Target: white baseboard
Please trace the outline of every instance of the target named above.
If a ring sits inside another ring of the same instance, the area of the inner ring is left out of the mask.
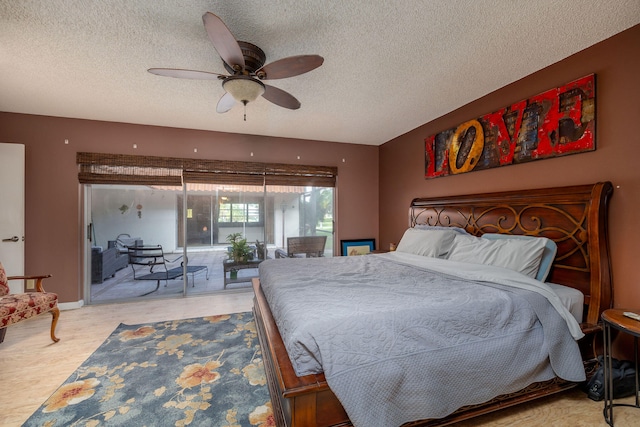
[[[58,306],[61,311],[67,310],[71,310],[80,308],[85,305],[83,300],[80,300],[75,302],[59,303]]]

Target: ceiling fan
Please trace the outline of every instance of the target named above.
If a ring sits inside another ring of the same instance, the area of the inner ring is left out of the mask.
[[[262,80],[274,80],[296,76],[310,71],[322,65],[324,59],[318,55],[300,55],[283,58],[265,65],[266,55],[258,46],[244,41],[237,41],[229,29],[218,16],[210,12],[206,12],[203,16],[204,26],[210,40],[223,61],[224,67],[231,75],[226,75],[210,72],[180,69],[160,68],[149,68],[148,72],[158,75],[178,78],[215,80],[221,80],[225,93],[218,102],[216,109],[217,113],[224,113],[228,111],[238,102],[244,104],[246,122],[246,104],[255,100],[261,95],[269,101],[279,106],[294,110],[300,108],[301,104],[295,97],[283,90],[263,83]]]

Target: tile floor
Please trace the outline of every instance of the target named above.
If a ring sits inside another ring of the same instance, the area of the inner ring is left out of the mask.
[[[9,327],[4,343],[0,345],[0,427],[19,427],[82,363],[109,335],[120,323],[133,324],[247,311],[251,310],[253,293],[249,291],[237,291],[213,295],[163,300],[140,301],[134,303],[100,304],[62,312],[57,331],[60,342],[53,344],[49,337],[50,315],[43,315]],[[606,427],[602,414],[602,403],[589,400],[584,393],[577,389],[506,409],[474,419],[455,424],[455,427],[557,427]],[[620,427],[640,426],[640,410],[632,408],[615,408],[615,426]],[[631,402],[633,398],[626,398],[626,402]]]

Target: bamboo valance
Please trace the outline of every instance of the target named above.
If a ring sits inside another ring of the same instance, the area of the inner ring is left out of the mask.
[[[180,185],[184,182],[191,183],[239,184],[246,185],[277,185],[335,187],[338,167],[251,162],[143,156],[78,152],[77,157],[79,183],[92,184]]]

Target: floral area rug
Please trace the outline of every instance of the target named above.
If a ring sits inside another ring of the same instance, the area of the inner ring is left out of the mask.
[[[275,425],[253,315],[250,312],[164,322],[142,325],[119,325],[111,335],[26,422],[23,426],[84,426],[147,426],[266,427]]]

